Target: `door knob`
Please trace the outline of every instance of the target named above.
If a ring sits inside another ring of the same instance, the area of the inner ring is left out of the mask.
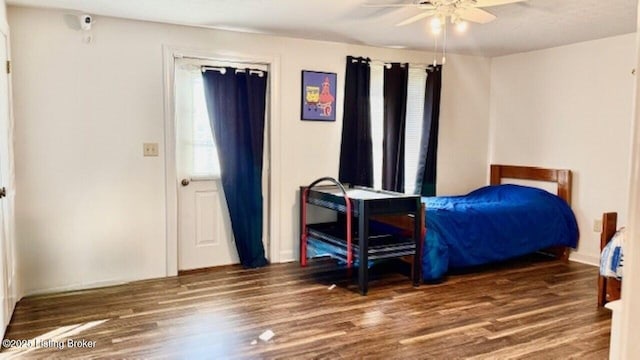
[[[6,197],[6,189],[7,188],[3,187],[1,188],[0,189],[0,198],[2,198]]]
[[[188,186],[190,183],[189,179],[182,179],[181,184],[183,186]]]

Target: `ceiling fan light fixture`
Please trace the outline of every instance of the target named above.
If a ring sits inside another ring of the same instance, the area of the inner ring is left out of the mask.
[[[365,6],[372,7],[405,8],[416,8],[422,11],[418,14],[410,17],[396,24],[396,26],[406,26],[430,17],[429,26],[435,39],[434,46],[434,66],[436,63],[436,55],[438,52],[438,41],[441,34],[442,36],[442,64],[446,63],[447,34],[449,22],[456,31],[460,33],[465,33],[468,29],[469,23],[486,24],[495,20],[497,17],[490,12],[483,10],[483,8],[510,4],[524,2],[528,0],[414,0],[409,3],[371,4],[365,4]]]
[[[456,31],[460,33],[464,33],[467,31],[468,27],[468,22],[463,20],[460,20],[455,23],[455,25]]]
[[[430,24],[432,31],[435,31],[435,29],[441,29],[443,22],[440,17],[441,16],[433,16],[430,22]]]

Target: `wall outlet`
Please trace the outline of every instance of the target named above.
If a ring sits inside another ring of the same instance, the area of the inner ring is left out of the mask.
[[[593,223],[593,231],[599,233],[602,231],[602,224],[603,226],[602,220],[598,219],[595,219]]]
[[[144,143],[143,146],[143,154],[145,157],[154,156],[158,156],[158,143]]]

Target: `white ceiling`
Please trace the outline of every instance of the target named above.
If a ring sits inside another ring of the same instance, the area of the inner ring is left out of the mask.
[[[9,5],[47,7],[82,11],[90,14],[142,20],[275,34],[295,37],[381,46],[400,47],[428,50],[433,49],[433,38],[427,29],[428,19],[403,27],[394,27],[396,23],[421,11],[414,8],[386,9],[361,7],[367,0],[7,0]],[[455,53],[496,56],[556,46],[633,32],[636,28],[637,0],[530,0],[526,2],[487,8],[499,18],[491,23],[483,25],[472,25],[464,36],[450,30],[447,42],[447,51]],[[369,0],[369,3],[406,3],[412,0]]]

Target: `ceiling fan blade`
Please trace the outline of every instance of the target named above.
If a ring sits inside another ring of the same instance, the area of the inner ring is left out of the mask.
[[[361,4],[362,7],[377,8],[394,8],[411,7],[418,8],[422,10],[435,10],[436,6],[430,1],[424,0],[417,1],[413,1],[409,3],[392,3],[388,4],[378,3],[367,3]]]
[[[424,18],[434,15],[437,12],[433,11],[424,11],[417,15],[409,18],[395,25],[399,27],[410,24],[418,21]]]
[[[465,9],[459,9],[458,14],[461,19],[480,24],[485,24],[490,22],[496,19],[496,16],[484,10],[476,8],[469,8]]]
[[[505,5],[515,3],[527,1],[528,0],[477,0],[477,3],[473,6],[477,8]]]
[[[410,7],[414,7],[414,5],[412,4],[390,4],[386,5],[378,4],[363,4],[362,7],[373,8],[395,8]]]
[[[394,4],[373,4],[365,3],[361,5],[362,7],[377,8],[391,8],[410,7],[416,7],[419,5],[415,3]]]

